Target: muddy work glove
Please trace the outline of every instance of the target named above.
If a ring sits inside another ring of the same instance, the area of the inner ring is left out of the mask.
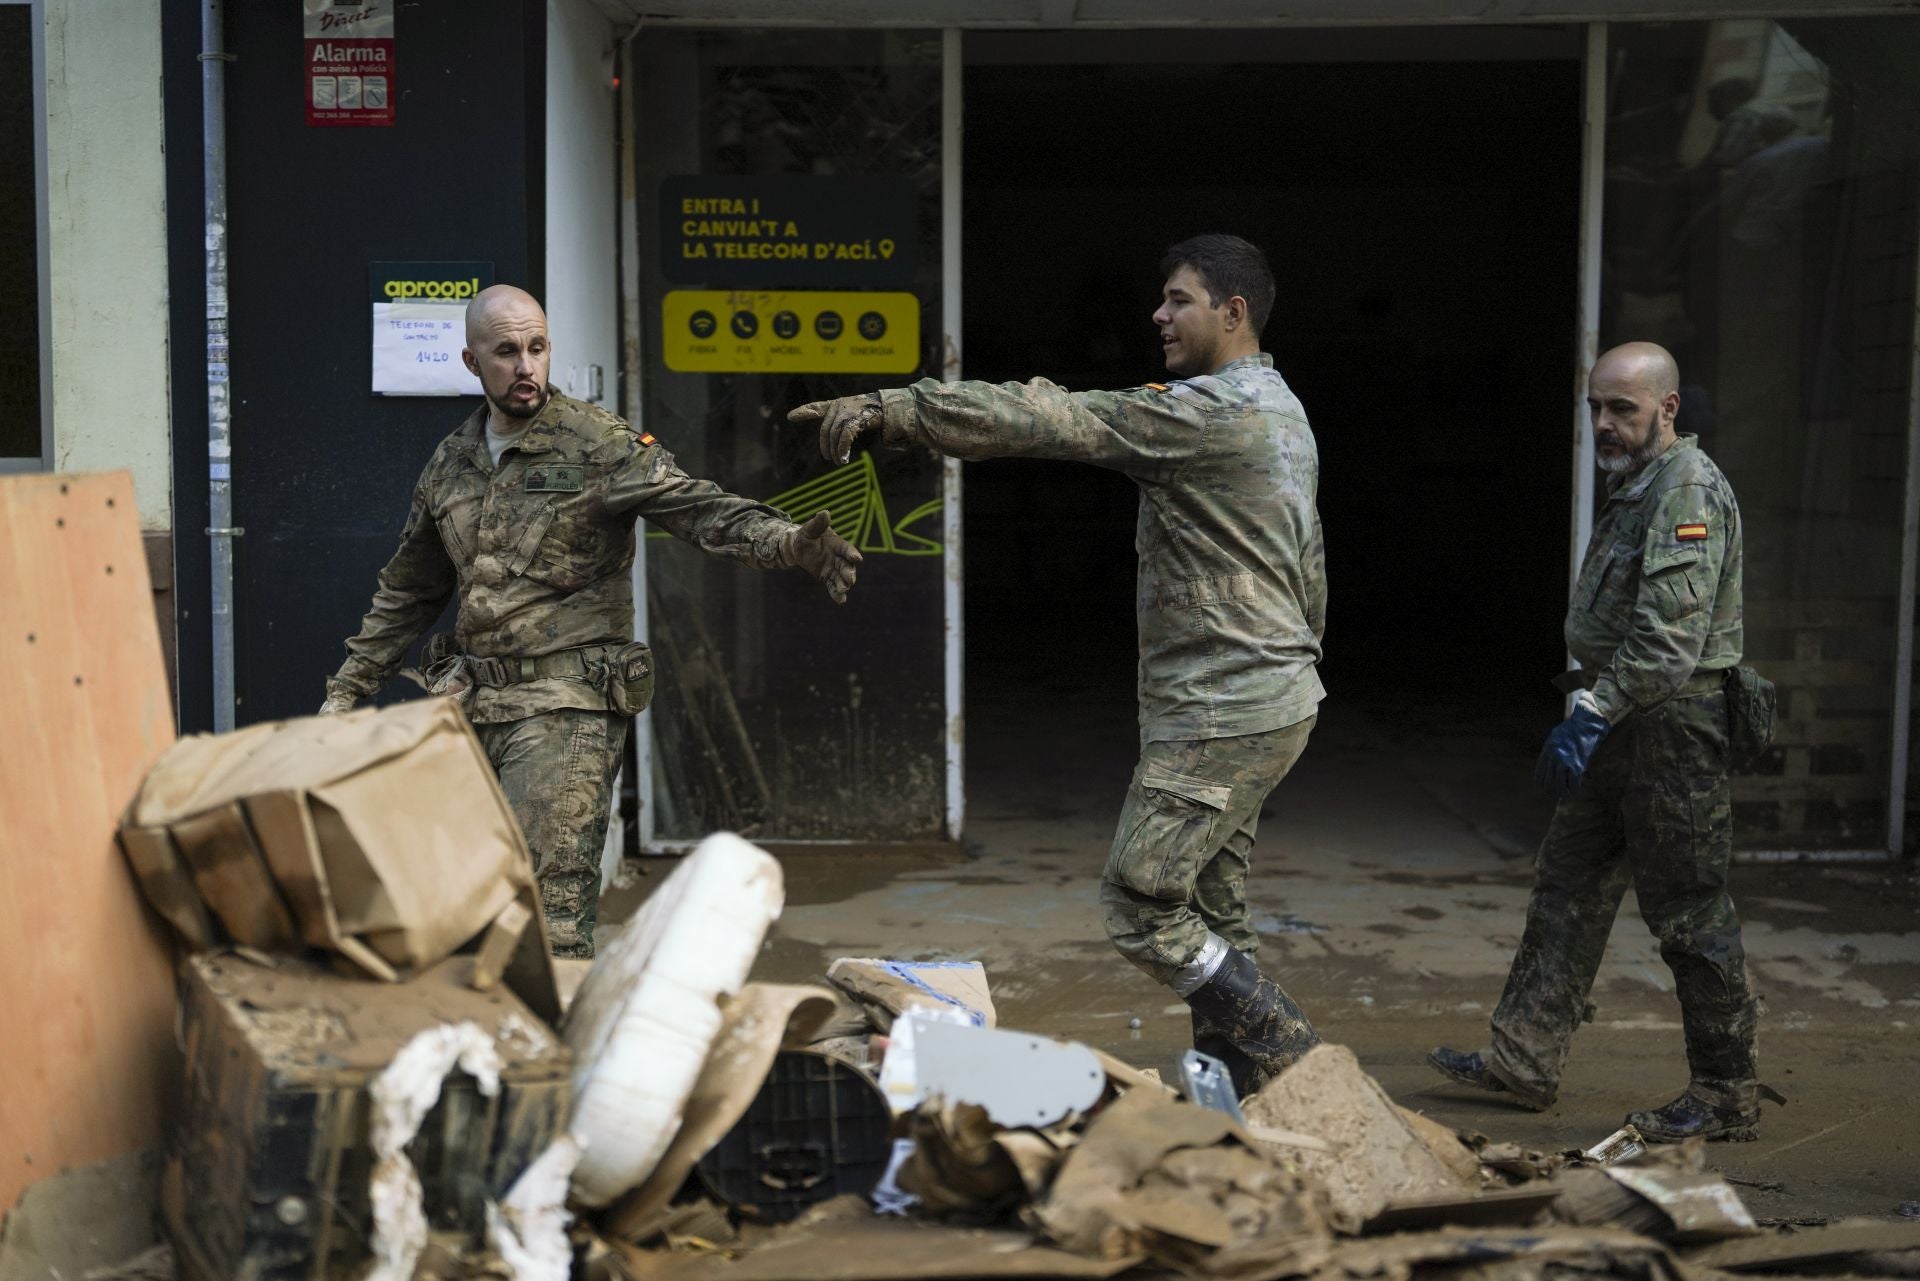
[[[330,688],[326,698],[316,713],[323,716],[342,714],[353,710],[358,700],[358,696],[344,689]]]
[[[1538,758],[1534,775],[1535,783],[1545,789],[1558,800],[1565,800],[1579,792],[1586,771],[1596,750],[1611,728],[1589,691],[1582,691],[1575,695],[1572,713],[1549,733]]]
[[[787,531],[785,552],[788,563],[803,569],[821,581],[835,603],[844,604],[857,576],[857,566],[863,559],[859,551],[831,530],[829,511],[821,510],[806,522]]]
[[[820,426],[820,445],[823,456],[830,462],[840,464],[849,462],[853,445],[859,436],[882,425],[884,414],[879,394],[869,394],[808,403],[790,411],[788,420],[797,425],[819,422]]]

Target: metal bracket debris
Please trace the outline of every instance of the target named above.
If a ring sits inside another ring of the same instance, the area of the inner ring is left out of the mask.
[[[1188,1050],[1182,1057],[1180,1065],[1183,1091],[1191,1102],[1229,1116],[1242,1125],[1246,1122],[1226,1065],[1221,1060],[1197,1050]]]

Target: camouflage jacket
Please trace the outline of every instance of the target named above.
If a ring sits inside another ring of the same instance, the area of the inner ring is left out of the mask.
[[[1742,527],[1737,502],[1725,477],[1690,435],[1684,435],[1636,475],[1627,476],[1613,487],[1595,524],[1569,606],[1564,629],[1568,651],[1593,677],[1593,692],[1602,714],[1615,723],[1633,711],[1650,709],[1676,694],[1695,671],[1719,671],[1737,666],[1743,654]]]
[[[712,553],[768,569],[788,565],[784,536],[793,524],[773,509],[686,475],[664,448],[607,411],[551,391],[547,405],[493,467],[485,439],[485,403],[437,447],[416,484],[398,549],[381,572],[373,601],[330,688],[368,697],[392,676],[408,648],[438,617],[450,595],[459,594],[455,634],[463,650],[476,656],[534,658],[581,646],[633,640],[632,567],[638,516]],[[561,708],[606,710],[606,698],[583,678],[553,677],[477,691],[469,713],[475,722],[504,721]]]
[[[1317,507],[1317,446],[1299,402],[1264,353],[1234,362],[1212,375],[1121,391],[1070,393],[1045,380],[1016,384],[922,382],[881,393],[888,437],[915,440],[959,458],[1028,457],[1084,461],[1126,473],[1142,491],[1135,543],[1138,556],[1139,709],[1143,741],[1228,737],[1284,727],[1312,715],[1324,692],[1317,675],[1326,599],[1323,541]]]

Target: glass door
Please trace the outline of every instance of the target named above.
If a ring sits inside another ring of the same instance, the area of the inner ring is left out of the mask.
[[[942,838],[949,813],[946,558],[942,463],[926,451],[862,444],[849,467],[828,466],[811,431],[787,425],[787,410],[808,401],[901,385],[941,371],[942,33],[933,30],[654,30],[636,35],[631,51],[642,422],[687,470],[804,520],[821,509],[866,558],[850,603],[837,607],[803,574],[752,572],[652,530],[645,539],[645,637],[656,651],[661,679],[653,709],[643,723],[642,833],[649,849],[673,849],[725,828],[762,841],[922,841]]]

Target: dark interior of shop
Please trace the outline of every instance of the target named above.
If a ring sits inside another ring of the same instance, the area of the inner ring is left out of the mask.
[[[1129,386],[1164,378],[1151,314],[1159,300],[1158,258],[1172,241],[1200,231],[1233,231],[1268,250],[1279,292],[1264,344],[1308,410],[1319,448],[1331,608],[1321,672],[1332,703],[1380,725],[1430,738],[1463,726],[1532,737],[1556,718],[1565,590],[1576,276],[1580,74],[1578,61],[1351,61],[1222,65],[971,65],[965,82],[964,374],[993,381],[1045,376],[1071,389]],[[1124,476],[1074,464],[1001,461],[969,465],[965,481],[968,745],[975,762],[999,756],[1017,719],[995,709],[1048,705],[1085,721],[1088,736],[1126,735],[1133,703],[1136,487]]]

